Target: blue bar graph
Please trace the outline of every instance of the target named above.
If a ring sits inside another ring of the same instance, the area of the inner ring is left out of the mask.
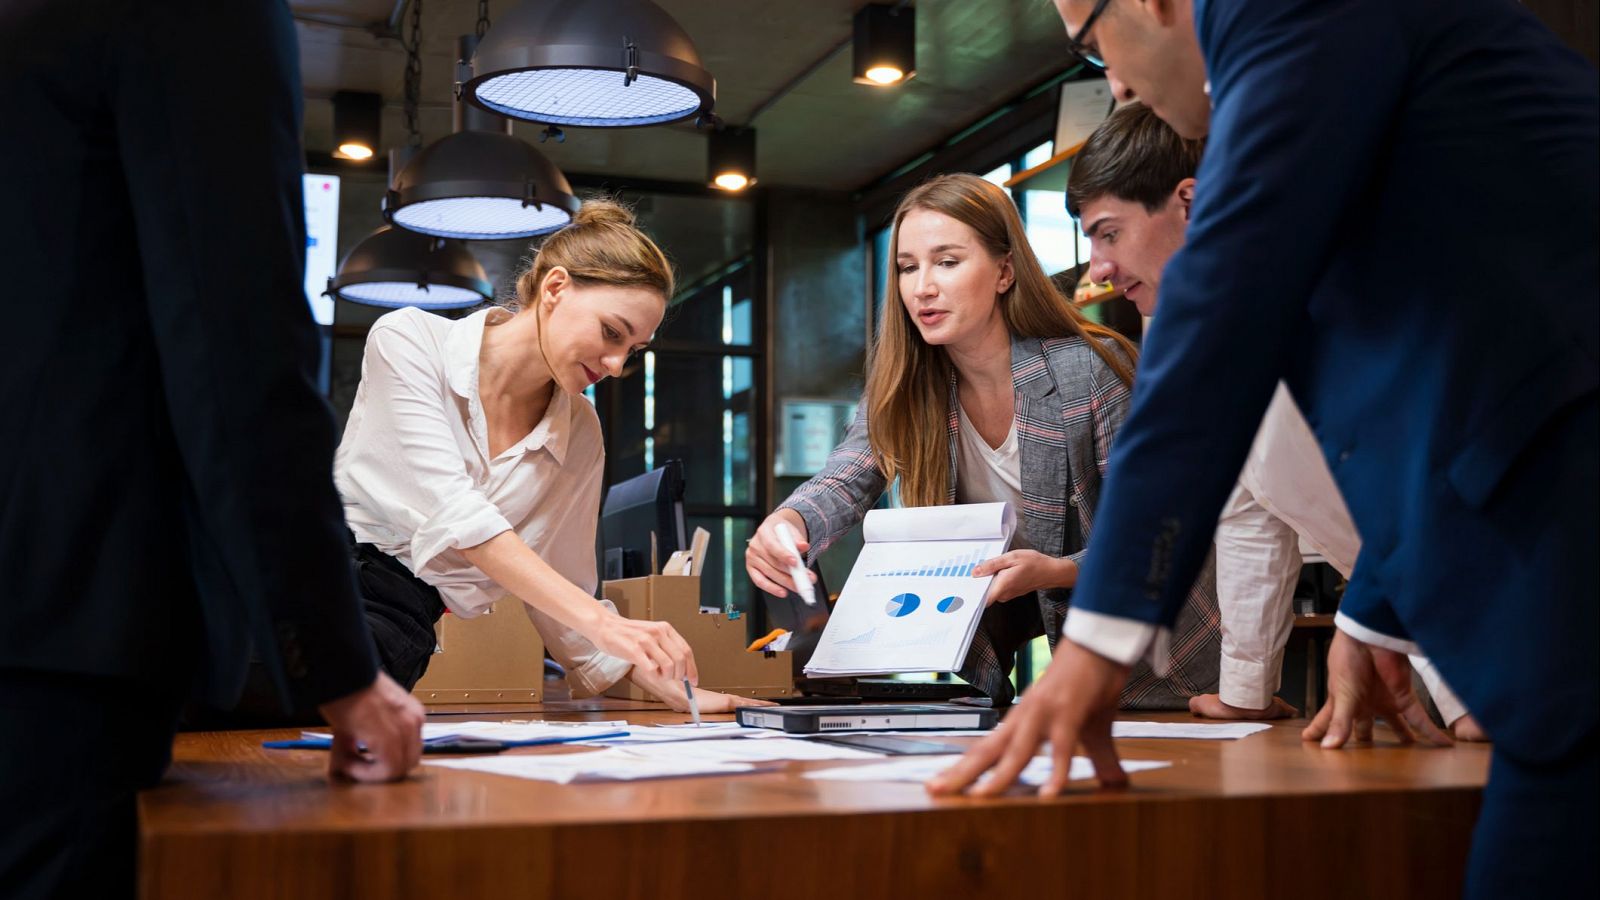
[[[987,557],[981,548],[959,556],[939,560],[924,566],[869,573],[868,577],[972,577],[972,570]]]

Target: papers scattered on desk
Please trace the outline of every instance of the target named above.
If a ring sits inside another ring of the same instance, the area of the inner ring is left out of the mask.
[[[688,724],[649,726],[627,726],[628,736],[608,739],[602,742],[606,744],[637,744],[666,743],[737,737],[757,737],[765,733],[763,729],[747,728],[735,722],[708,722],[698,725]]]
[[[755,740],[721,740],[668,743],[628,748],[635,755],[653,760],[696,760],[721,763],[750,762],[882,759],[881,754],[848,747],[785,737],[775,737]]]
[[[846,767],[836,767],[805,772],[805,776],[811,779],[856,782],[880,781],[901,782],[924,782],[952,766],[961,756],[952,754],[908,757],[885,762]],[[1036,756],[1020,773],[1018,782],[1032,786],[1041,785],[1049,779],[1053,766],[1049,756]],[[1069,778],[1075,781],[1094,777],[1093,766],[1087,757],[1075,756],[1069,771]],[[1129,773],[1171,766],[1171,762],[1140,760],[1121,760],[1123,770]]]
[[[1114,721],[1111,735],[1116,738],[1200,739],[1217,740],[1234,740],[1270,729],[1270,724],[1257,722],[1198,723],[1184,722],[1158,722]]]
[[[743,774],[756,770],[752,764],[792,760],[852,760],[881,758],[878,754],[849,748],[780,737],[764,739],[687,740],[649,743],[633,746],[617,746],[581,753],[510,755],[427,760],[429,765],[561,783],[624,781],[678,777]]]
[[[632,730],[625,720],[599,722],[591,721],[574,723],[539,721],[500,721],[428,722],[423,725],[422,738],[426,741],[455,737],[479,740],[514,742],[552,738],[566,738],[580,740],[586,736],[596,736],[624,730]],[[310,740],[331,740],[331,733],[302,731],[302,738]]]
[[[626,781],[695,776],[744,774],[756,770],[749,763],[726,763],[697,759],[644,757],[617,747],[580,753],[512,755],[426,760],[427,765],[553,782],[561,784],[614,781]]]

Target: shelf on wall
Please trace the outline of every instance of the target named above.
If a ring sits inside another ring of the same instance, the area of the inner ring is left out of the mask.
[[[1071,169],[1067,164],[1082,148],[1085,142],[1080,142],[1059,153],[1055,154],[1047,160],[1021,172],[1004,182],[1004,186],[1009,189],[1065,191],[1068,173]]]

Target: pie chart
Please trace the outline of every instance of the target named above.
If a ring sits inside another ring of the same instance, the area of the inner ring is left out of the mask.
[[[962,608],[964,602],[962,598],[957,596],[948,596],[938,601],[936,605],[937,610],[942,613],[952,613]]]
[[[921,605],[921,599],[915,593],[903,593],[890,598],[885,611],[892,617],[903,617],[911,614]]]

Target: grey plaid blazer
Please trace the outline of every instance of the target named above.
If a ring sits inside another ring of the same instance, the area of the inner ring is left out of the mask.
[[[1129,409],[1130,391],[1080,337],[1053,339],[1017,338],[1012,342],[1012,365],[1023,500],[1020,514],[1030,544],[1042,553],[1081,558],[1087,545],[1112,442]],[[1220,653],[1220,617],[1215,589],[1214,561],[1208,560],[1175,624],[1171,646],[1172,667],[1166,678],[1157,677],[1145,662],[1138,663],[1120,699],[1124,708],[1148,709],[1187,708],[1187,697],[1217,690]],[[866,406],[863,402],[844,441],[832,452],[823,471],[797,488],[781,506],[795,510],[806,523],[813,558],[862,519],[888,486],[869,449]],[[991,605],[985,612],[966,661],[957,673],[1002,704],[1014,696],[1008,677],[1015,652],[1043,633],[1055,647],[1070,600],[1070,588],[1037,591],[1035,604],[1015,601]],[[951,464],[947,502],[955,502],[959,422],[955,379],[952,375],[947,423]]]

